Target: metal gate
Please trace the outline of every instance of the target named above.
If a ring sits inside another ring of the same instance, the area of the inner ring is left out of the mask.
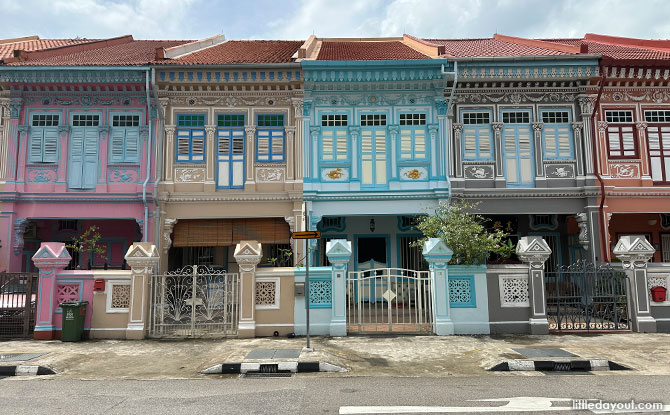
[[[569,331],[630,330],[627,290],[627,280],[624,272],[615,269],[609,264],[596,265],[586,261],[579,261],[569,266],[560,268],[553,272],[545,273],[547,310],[550,331]]]
[[[34,332],[38,286],[38,274],[26,273],[0,273],[0,338],[30,338]]]
[[[179,270],[153,276],[152,285],[151,325],[150,334],[156,337],[188,337],[237,335],[239,310],[239,275],[215,270],[206,266],[191,265]]]
[[[347,281],[347,332],[352,333],[364,333],[368,334],[381,333],[433,333],[433,308],[429,272],[394,268],[380,268],[349,273]]]

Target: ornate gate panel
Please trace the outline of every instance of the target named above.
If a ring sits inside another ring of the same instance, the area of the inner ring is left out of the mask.
[[[26,273],[0,273],[0,338],[31,338],[33,333],[35,324],[38,281],[39,278],[38,274]]]
[[[567,331],[630,330],[626,277],[624,272],[613,268],[608,264],[596,265],[585,261],[579,261],[571,266],[558,268],[555,272],[547,272],[545,277],[546,287],[547,315],[550,331]]]
[[[349,273],[347,281],[347,332],[352,333],[364,333],[368,334],[381,333],[433,333],[433,307],[429,272],[392,268],[380,268]]]
[[[187,266],[182,269],[153,277],[152,289],[151,326],[150,335],[157,337],[189,337],[212,336],[228,336],[237,334],[239,317],[239,275],[221,271],[215,271],[207,266]]]

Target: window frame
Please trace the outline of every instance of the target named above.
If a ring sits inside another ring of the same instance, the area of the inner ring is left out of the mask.
[[[556,108],[538,108],[538,118],[543,123],[542,134],[541,133],[542,139],[541,143],[542,147],[542,156],[543,160],[575,160],[575,148],[574,137],[572,128],[573,116],[571,109],[563,107],[563,108],[558,107]],[[568,130],[569,155],[561,154],[564,152],[560,149],[558,137],[558,130],[559,126],[566,126]],[[544,121],[544,115],[549,112],[566,112],[568,116],[567,122],[557,122],[553,123]],[[556,128],[555,145],[554,155],[548,155],[547,150],[547,133],[550,128]]]
[[[646,112],[651,111],[664,111],[670,113],[670,108],[642,108],[643,118],[647,124],[647,128],[645,134],[647,153],[647,158],[649,163],[650,175],[655,185],[666,185],[670,184],[670,168],[665,169],[665,159],[670,156],[670,145],[667,149],[664,145],[663,139],[665,135],[662,129],[670,127],[670,115],[666,121],[651,121],[647,120]],[[661,163],[662,174],[664,180],[653,180],[653,173],[652,151],[659,151],[658,155],[653,156],[655,158],[661,158]],[[659,149],[652,150],[651,145],[650,134],[652,129],[657,129],[659,136]]]
[[[59,111],[55,112],[45,112],[41,111],[39,112],[32,112],[29,116],[30,123],[29,124],[29,129],[27,151],[27,160],[28,164],[58,164],[60,157],[60,134],[57,129],[62,125],[63,114]],[[52,129],[56,128],[56,148],[54,156],[55,160],[53,161],[44,161],[45,157],[45,133],[46,129]],[[38,129],[43,133],[40,142],[40,150],[41,156],[39,161],[31,158],[32,134],[35,129]],[[33,124],[35,116],[55,116],[59,117],[55,126],[34,126]]]
[[[243,189],[246,176],[244,166],[246,166],[247,156],[246,133],[245,129],[247,117],[246,113],[215,113],[216,121],[216,139],[215,148],[216,176],[217,178],[216,183],[217,189]],[[235,161],[232,158],[234,154],[232,151],[233,150],[232,133],[234,131],[242,131],[242,160],[241,162],[243,167],[242,180],[242,184],[237,186],[233,185],[233,172],[232,167]],[[220,152],[220,133],[223,131],[227,131],[229,135],[225,138],[229,140],[229,150],[227,163],[229,163],[229,186],[221,186],[218,179],[219,177],[219,166],[222,161],[218,158],[222,156]],[[219,117],[228,115],[237,116],[242,116],[242,126],[219,126]]]
[[[175,162],[180,163],[192,163],[203,164],[207,162],[207,139],[205,127],[207,124],[207,113],[180,113],[176,114],[176,120],[177,118],[175,133]],[[193,160],[193,131],[195,130],[202,131],[203,135],[203,145],[202,160]],[[188,137],[189,148],[188,159],[186,160],[180,160],[179,157],[186,154],[179,154],[179,132],[180,130],[189,132]],[[202,126],[179,126],[180,117],[187,116],[197,116],[204,116]]]
[[[460,120],[464,130],[461,133],[461,156],[463,161],[494,161],[495,159],[494,148],[495,144],[493,128],[492,129],[493,117],[493,109],[462,108],[459,112]],[[474,157],[466,156],[465,133],[466,128],[476,128],[475,147],[476,156]],[[489,138],[489,151],[490,155],[486,157],[481,156],[479,129],[488,128]],[[489,115],[489,123],[482,123],[466,124],[464,115],[467,113],[484,113]]]
[[[110,131],[108,141],[108,163],[112,165],[117,164],[125,164],[137,165],[141,163],[142,155],[142,141],[140,135],[140,127],[144,125],[142,113],[136,112],[110,112],[109,117]],[[124,137],[123,146],[123,152],[122,161],[112,160],[112,149],[114,129],[122,129],[120,128],[126,129],[126,135],[127,133],[127,129],[137,129],[137,160],[128,160],[128,157],[126,153],[127,135]],[[114,118],[120,116],[133,116],[138,117],[138,126],[114,126]]]
[[[350,121],[350,114],[347,112],[319,112],[320,125],[319,123],[320,128],[318,148],[319,158],[320,163],[329,165],[346,164],[351,163],[351,142],[349,133]],[[332,159],[327,159],[323,156],[327,155],[324,150],[324,131],[333,131],[333,144]],[[330,116],[342,116],[346,117],[346,125],[340,126],[323,126],[323,117],[328,117]],[[338,151],[336,131],[344,131],[345,152]],[[344,155],[344,158],[338,158],[338,155]]]
[[[428,113],[424,111],[402,111],[398,113],[398,132],[397,147],[398,163],[413,162],[425,163],[428,162],[430,155],[430,141],[428,127]],[[422,131],[424,135],[424,157],[416,157],[416,131],[418,130]],[[400,118],[403,115],[419,115],[419,116],[423,115],[423,124],[400,124]],[[410,140],[410,153],[403,152],[402,147],[403,136],[402,131],[404,129],[411,131]],[[409,158],[403,158],[403,154],[410,154]]]
[[[255,115],[256,136],[255,149],[255,161],[259,163],[284,163],[286,159],[286,137],[285,130],[288,117],[286,113],[259,113]],[[259,119],[264,116],[281,116],[283,124],[282,126],[260,126]],[[261,131],[269,131],[268,140],[268,153],[259,154],[259,136]],[[273,142],[276,138],[271,132],[278,132],[281,134],[282,146],[282,151],[279,159],[274,158],[279,155],[273,152]],[[261,156],[267,156],[266,160],[258,158]]]
[[[607,152],[607,160],[617,160],[640,159],[639,140],[636,124],[636,112],[634,108],[603,108],[603,118],[607,120],[607,114],[611,111],[616,111],[620,112],[627,111],[631,113],[632,120],[623,122],[616,121],[606,121],[607,125],[605,133],[605,137]],[[615,127],[629,127],[632,129],[633,141],[633,148],[634,154],[626,156],[625,151],[631,151],[624,148],[623,133],[620,129],[618,135],[619,146],[621,155],[612,155],[612,151],[610,145],[610,126]]]

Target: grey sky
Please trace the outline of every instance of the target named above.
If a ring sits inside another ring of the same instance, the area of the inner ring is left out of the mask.
[[[229,39],[304,39],[312,33],[322,37],[351,37],[396,36],[408,33],[424,37],[458,38],[467,37],[489,37],[495,33],[526,37],[579,37],[588,32],[633,37],[664,39],[670,38],[670,1],[664,0],[453,0],[254,0],[241,1],[187,0],[0,0],[2,15],[0,38],[34,35],[58,38],[82,37],[95,38],[133,34],[136,39],[198,39],[222,33]]]

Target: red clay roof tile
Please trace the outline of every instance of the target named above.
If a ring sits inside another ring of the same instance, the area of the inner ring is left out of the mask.
[[[40,50],[64,46],[79,44],[90,42],[96,39],[37,39],[33,40],[22,41],[7,43],[0,43],[0,59],[12,57],[14,50],[20,50],[31,51]]]
[[[485,38],[481,39],[424,39],[430,42],[445,47],[445,54],[457,57],[489,57],[500,56],[504,57],[521,56],[563,55],[570,55],[570,53],[563,52],[553,49],[539,47],[508,42],[491,38]]]
[[[670,60],[670,49],[664,50],[659,48],[627,45],[620,45],[581,38],[573,38],[571,39],[543,39],[544,41],[551,42],[575,45],[579,45],[586,44],[588,48],[587,54],[601,54],[605,57],[618,60]]]
[[[224,43],[197,51],[174,59],[156,60],[153,63],[160,64],[203,65],[211,65],[269,63],[288,63],[293,62],[292,56],[296,53],[303,43],[303,41],[257,40],[231,40]]]
[[[429,59],[430,57],[413,49],[399,41],[329,41],[325,40],[322,45],[316,60],[330,60],[334,61],[347,60],[366,60],[370,61],[379,60],[408,60]]]

